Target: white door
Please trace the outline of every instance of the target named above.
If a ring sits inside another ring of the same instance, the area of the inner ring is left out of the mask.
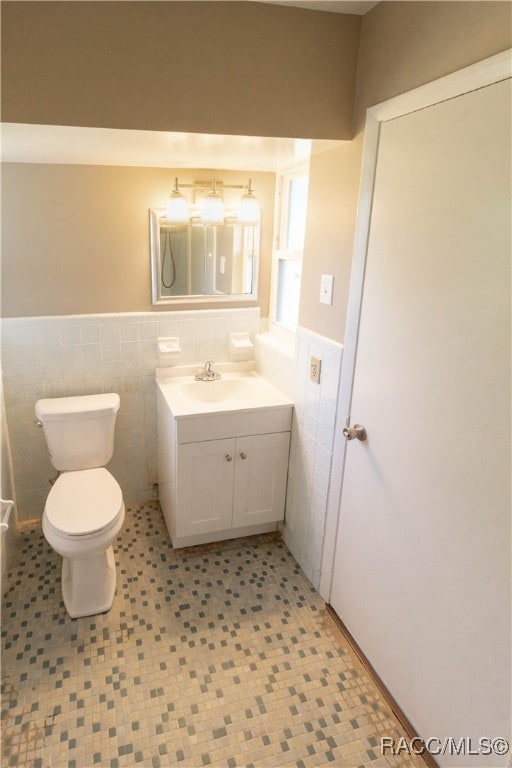
[[[176,533],[178,537],[184,537],[224,530],[231,528],[232,512],[235,440],[231,439],[215,440],[179,445],[177,453],[177,508]]]
[[[286,488],[290,433],[284,432],[236,438],[236,460],[233,502],[233,527],[241,527],[282,520],[284,516],[284,509]]]
[[[511,478],[510,360],[511,350],[510,243],[511,92],[509,79],[381,123],[350,413],[351,423],[360,422],[369,433],[366,443],[353,439],[347,445],[330,601],[394,697],[423,737],[473,739],[458,758],[437,754],[439,765],[504,766],[508,758],[497,755],[472,755],[480,737],[510,737],[511,640],[510,635],[510,486]]]

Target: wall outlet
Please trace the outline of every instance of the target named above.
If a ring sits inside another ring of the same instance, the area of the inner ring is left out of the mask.
[[[320,383],[321,359],[312,356],[310,362],[310,378],[314,383]]]

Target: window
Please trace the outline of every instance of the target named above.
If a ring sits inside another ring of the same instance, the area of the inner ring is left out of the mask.
[[[309,175],[307,167],[291,172],[286,172],[280,177],[278,186],[279,194],[276,246],[273,262],[273,296],[272,319],[277,323],[291,330],[296,328],[298,319],[303,251],[306,226]]]

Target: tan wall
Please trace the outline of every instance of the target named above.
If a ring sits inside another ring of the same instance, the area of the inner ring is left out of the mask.
[[[337,148],[322,152],[310,160],[310,188],[302,279],[300,313],[300,324],[325,336],[342,341],[344,337],[349,284],[352,259],[352,240],[355,221],[359,175],[359,156],[353,151],[352,142],[344,142]],[[334,299],[332,307],[319,302],[321,274],[334,274]]]
[[[184,183],[213,176],[213,171],[174,171],[170,169],[94,166],[11,164],[2,165],[2,313],[4,317],[146,311],[157,308],[151,305],[149,234],[149,207],[164,207],[175,175]],[[250,172],[262,209],[262,236],[259,304],[264,317],[268,312],[275,178],[273,173]],[[217,170],[214,175],[226,183],[247,183],[247,174]]]
[[[248,2],[102,2],[2,2],[2,112],[4,121],[17,122],[231,134],[317,138],[351,138],[360,17]]]
[[[512,4],[506,2],[391,2],[387,0],[378,5],[364,17],[363,22],[357,79],[356,112],[356,133],[363,127],[364,113],[368,107],[407,91],[509,48],[512,44]]]
[[[321,155],[311,161],[310,205],[315,213],[308,218],[309,231],[305,246],[299,322],[303,326],[340,342],[344,341],[348,291],[348,280],[354,236],[354,218],[351,214],[358,191],[358,180],[362,158],[364,114],[368,107],[499,52],[512,46],[511,4],[507,2],[389,2],[385,0],[363,17],[356,97],[356,137],[339,152],[338,159],[330,169]],[[335,275],[333,306],[328,308],[318,302],[321,273],[330,273]],[[333,212],[330,201],[335,198],[338,208]]]
[[[247,3],[140,3],[10,2],[2,4],[3,120],[272,135],[340,136],[347,126],[345,108],[353,93],[348,58],[355,64],[359,18]],[[146,209],[163,204],[173,170],[153,169],[5,165],[3,177],[3,314],[9,316],[87,312],[143,311],[151,307]],[[511,46],[509,2],[389,2],[385,0],[363,18],[357,97],[358,115],[371,105]],[[344,339],[346,310],[362,143],[361,132],[354,141],[311,159],[311,205],[305,251],[300,314],[300,325],[339,341]],[[267,316],[271,219],[265,215],[260,291],[262,314]],[[318,303],[321,273],[335,275],[333,307]],[[180,77],[164,76],[172,59]]]

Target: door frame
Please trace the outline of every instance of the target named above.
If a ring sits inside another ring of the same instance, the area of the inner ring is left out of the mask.
[[[347,322],[338,400],[334,441],[321,568],[319,591],[326,602],[330,602],[334,563],[337,541],[340,530],[340,515],[347,442],[342,434],[343,427],[350,424],[351,407],[366,264],[381,124],[512,77],[512,48],[369,108],[366,115],[362,165],[347,315]]]

